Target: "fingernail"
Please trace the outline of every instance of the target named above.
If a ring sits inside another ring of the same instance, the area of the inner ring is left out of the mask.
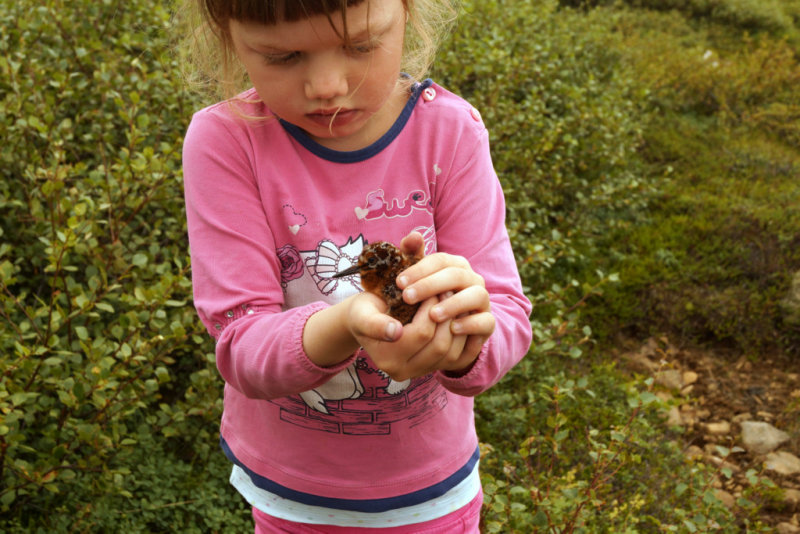
[[[434,320],[442,320],[444,317],[444,312],[445,314],[443,307],[439,306],[435,306],[431,311],[432,317],[433,315]]]
[[[404,289],[404,293],[406,302],[414,303],[416,300],[417,295],[417,291],[413,288],[409,288],[405,290]]]
[[[460,334],[463,330],[463,326],[461,323],[453,321],[450,326],[451,332],[454,334]]]
[[[386,339],[389,341],[394,341],[397,328],[397,323],[393,322],[391,322],[387,324],[386,329]]]
[[[399,287],[404,287],[408,284],[408,280],[406,276],[401,275],[397,277],[396,282]]]

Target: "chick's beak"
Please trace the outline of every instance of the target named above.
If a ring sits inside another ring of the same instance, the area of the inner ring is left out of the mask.
[[[360,267],[357,263],[348,268],[333,275],[332,274],[332,278],[339,278],[359,273]]]

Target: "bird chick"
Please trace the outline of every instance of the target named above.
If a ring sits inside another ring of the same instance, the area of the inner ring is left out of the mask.
[[[333,275],[334,279],[359,273],[363,289],[383,299],[388,306],[387,314],[405,324],[411,322],[420,304],[410,305],[404,302],[400,288],[396,284],[396,277],[404,270],[417,262],[418,258],[401,252],[397,247],[390,243],[381,241],[365,245],[359,257],[357,264]]]

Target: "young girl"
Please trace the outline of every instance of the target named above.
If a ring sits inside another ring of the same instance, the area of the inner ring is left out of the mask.
[[[420,81],[410,61],[425,65],[446,3],[442,0],[197,0],[205,26],[216,39],[220,67],[227,83],[236,65],[242,66],[253,88],[194,114],[184,145],[185,189],[196,309],[216,342],[217,366],[226,383],[220,445],[234,466],[230,481],[252,505],[257,532],[477,532],[482,497],[478,472],[479,447],[473,420],[473,396],[489,388],[526,354],[531,341],[530,302],[524,297],[504,223],[504,198],[489,156],[488,135],[477,110],[430,80]],[[422,303],[412,322],[404,324],[384,313],[388,306],[377,296],[361,290],[359,275],[332,277],[355,263],[364,245],[386,240],[422,259],[396,277],[406,303]]]

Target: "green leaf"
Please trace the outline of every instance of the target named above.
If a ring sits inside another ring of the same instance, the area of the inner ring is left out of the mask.
[[[82,340],[88,340],[89,336],[89,334],[87,328],[83,326],[78,326],[74,328],[76,335]]]
[[[147,265],[148,261],[148,256],[142,253],[138,253],[133,255],[131,259],[131,263],[135,266],[139,267],[143,267]]]
[[[115,311],[114,307],[109,304],[105,302],[96,302],[95,307],[103,311],[110,313],[114,313]]]

